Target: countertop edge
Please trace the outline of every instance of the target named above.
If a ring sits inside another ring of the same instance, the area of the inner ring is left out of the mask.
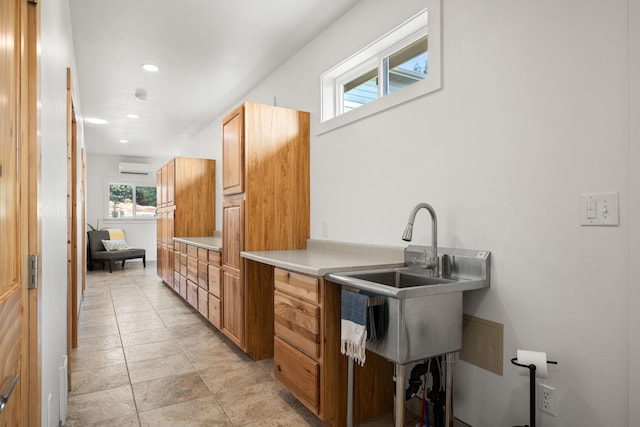
[[[218,237],[202,236],[200,237],[173,237],[174,241],[183,243],[218,252],[222,252],[221,243],[221,239]]]
[[[329,273],[350,271],[375,268],[394,268],[404,266],[404,248],[376,245],[347,243],[343,245],[339,242],[327,242],[317,246],[310,240],[307,245],[307,249],[271,251],[244,251],[240,253],[243,258],[295,272],[318,277],[323,277]]]

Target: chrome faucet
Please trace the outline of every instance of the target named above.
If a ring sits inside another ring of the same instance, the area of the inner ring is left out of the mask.
[[[402,239],[406,241],[411,241],[412,239],[413,226],[417,212],[424,207],[430,214],[432,222],[432,249],[431,256],[427,259],[425,250],[425,263],[422,268],[424,268],[432,270],[434,276],[437,276],[439,273],[438,269],[439,263],[437,252],[437,217],[434,209],[428,203],[419,203],[411,211],[406,228],[403,234]]]

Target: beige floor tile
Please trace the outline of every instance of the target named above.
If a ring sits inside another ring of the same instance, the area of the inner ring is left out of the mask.
[[[111,350],[122,347],[120,335],[110,335],[112,336],[91,337],[78,339],[78,347],[73,351],[86,353],[107,350]]]
[[[243,425],[243,427],[322,427],[326,426],[323,422],[304,407],[300,407],[298,408],[293,408],[289,411],[278,414],[274,417],[271,416],[267,408],[264,412],[264,418],[256,422],[253,422]]]
[[[108,316],[93,316],[81,319],[79,319],[78,324],[78,328],[95,327],[100,327],[98,326],[106,327],[117,328],[116,315],[112,314]]]
[[[179,342],[185,342],[189,341],[196,342],[213,339],[221,340],[224,336],[211,325],[203,323],[194,323],[196,324],[191,324],[171,326],[169,328]]]
[[[117,316],[117,322],[120,323],[136,322],[152,320],[160,318],[158,314],[154,311],[144,311],[140,312],[119,313]]]
[[[79,370],[75,367],[72,371],[71,380],[71,394],[83,394],[120,387],[122,386],[129,385],[129,377],[127,369],[127,364],[112,365],[97,369]]]
[[[136,409],[131,391],[131,387],[128,385],[122,387],[85,394],[79,395],[73,395],[69,397],[68,412],[68,421],[70,425],[77,426],[85,426],[128,415],[135,415]]]
[[[181,325],[194,324],[201,324],[208,321],[198,314],[194,313],[186,313],[182,314],[166,315],[161,312],[160,311],[160,315],[162,319],[168,327],[173,327]]]
[[[118,348],[114,349],[92,352],[76,352],[72,353],[71,362],[71,366],[78,371],[96,369],[112,365],[122,364],[125,363],[124,354],[122,348]]]
[[[193,345],[182,343],[180,343],[186,356],[192,363],[200,365],[203,368],[207,366],[217,366],[223,364],[237,362],[245,362],[251,360],[246,354],[240,354],[235,351],[229,350],[226,345],[218,345],[214,347]]]
[[[125,346],[124,350],[128,364],[129,363],[137,362],[147,360],[163,358],[174,355],[183,354],[182,350],[173,339],[172,340],[149,343],[141,345]]]
[[[125,322],[119,323],[119,328],[121,333],[154,329],[160,329],[165,327],[165,324],[161,318],[157,318],[141,321],[137,321]]]
[[[174,338],[168,328],[161,328],[159,329],[152,329],[139,331],[125,332],[121,333],[122,345],[127,346],[139,345],[163,341],[174,340]]]
[[[264,382],[272,382],[272,378],[268,373],[256,366],[254,361],[228,361],[215,366],[209,366],[202,368],[202,365],[195,365],[200,375],[215,397],[229,389],[249,386]]]
[[[132,415],[103,421],[97,423],[93,423],[89,425],[83,425],[80,427],[138,427],[140,426],[137,414]]]
[[[114,306],[116,315],[123,313],[139,312],[144,311],[154,311],[153,306],[147,302],[148,303],[131,304],[116,306]]]
[[[83,326],[79,326],[77,333],[79,338],[99,337],[104,336],[108,336],[115,335],[119,333],[117,324],[110,325],[103,325]]]
[[[265,413],[268,409],[269,418],[274,418],[282,416],[293,409],[301,406],[301,403],[274,381],[266,381],[246,387],[235,387],[217,394],[216,398],[228,416],[235,425],[241,425],[263,421],[265,417]]]
[[[138,411],[142,412],[196,399],[211,396],[211,394],[197,373],[188,373],[149,381],[135,384],[132,384],[133,391]]]
[[[178,354],[166,357],[128,363],[129,375],[131,383],[133,384],[161,378],[179,374],[183,374],[196,371],[193,366],[183,354]]]
[[[232,426],[231,422],[217,402],[212,398],[203,398],[168,406],[154,410],[140,413],[141,427],[201,427],[224,426]]]

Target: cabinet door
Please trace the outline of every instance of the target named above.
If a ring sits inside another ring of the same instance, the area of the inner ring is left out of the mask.
[[[241,258],[240,253],[244,248],[244,200],[225,201],[223,208],[223,265],[232,267],[238,270],[241,268]]]
[[[157,206],[158,208],[163,206],[165,201],[162,198],[162,169],[159,169],[156,174],[156,192]]]
[[[243,350],[244,347],[244,291],[239,271],[223,267],[223,281],[222,318],[222,332]]]
[[[161,184],[160,197],[161,205],[162,207],[166,206],[167,202],[167,165],[164,165],[161,169],[160,171],[161,175]]]
[[[171,160],[167,165],[166,170],[166,201],[167,205],[173,205],[175,202],[175,160]]]
[[[223,182],[223,195],[228,195],[242,193],[244,189],[244,109],[241,105],[223,119],[222,130],[222,150],[223,170],[222,174]]]

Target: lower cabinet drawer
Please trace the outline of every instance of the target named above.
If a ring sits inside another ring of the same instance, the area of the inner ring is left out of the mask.
[[[179,267],[180,274],[186,277],[187,275],[187,257],[186,253],[181,253],[179,256],[179,263],[180,269]]]
[[[179,291],[180,275],[178,271],[174,271],[174,278],[172,286],[171,286],[174,290]]]
[[[317,415],[319,411],[320,369],[319,363],[315,361],[289,345],[278,337],[274,337],[274,372],[276,380],[293,394],[312,411]]]
[[[198,290],[198,303],[197,307],[199,312],[206,318],[208,317],[208,294],[207,290],[199,287]]]
[[[195,308],[197,309],[198,307],[197,303],[198,295],[198,287],[195,283],[190,280],[187,280],[187,294],[186,298],[187,302]]]
[[[221,329],[221,301],[217,297],[212,294],[208,294],[208,319],[216,328]]]
[[[274,293],[274,326],[275,334],[306,354],[311,357],[319,358],[320,348],[320,310],[318,306],[309,303],[276,290]]]
[[[219,298],[221,297],[221,268],[208,264],[208,286],[209,292]]]
[[[180,281],[178,291],[181,297],[185,300],[187,299],[187,281],[185,276],[180,275]]]

